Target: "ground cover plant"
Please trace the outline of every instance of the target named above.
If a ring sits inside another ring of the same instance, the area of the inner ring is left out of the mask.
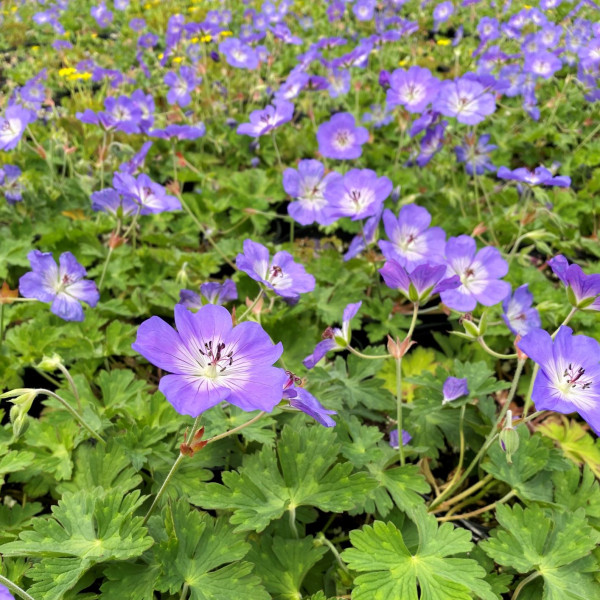
[[[600,253],[597,198],[600,187],[600,7],[591,0],[421,2],[398,0],[254,1],[6,0],[0,10],[0,599],[237,600],[413,600],[592,600],[600,598]]]

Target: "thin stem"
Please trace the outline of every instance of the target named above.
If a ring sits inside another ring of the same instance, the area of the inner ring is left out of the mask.
[[[481,514],[494,509],[497,505],[502,504],[509,500],[511,498],[516,495],[516,491],[512,489],[509,493],[499,500],[476,510],[467,513],[461,514],[448,515],[443,517],[437,517],[438,522],[442,522],[458,520],[465,519]]]
[[[263,294],[264,293],[262,289],[259,292],[259,293],[252,303],[246,310],[238,320],[237,318],[238,323],[244,320],[252,311],[256,306],[260,300]]]
[[[272,132],[272,139],[274,148],[278,163],[280,169],[283,169],[283,165],[280,153],[276,139],[276,135],[274,129]]]
[[[180,597],[180,599],[178,600],[186,600],[188,591],[189,589],[189,585],[188,583],[184,583]]]
[[[180,452],[154,499],[143,520],[142,525],[145,525],[157,506],[160,499],[164,493],[170,481],[177,470],[185,455]],[[200,419],[199,415],[195,420],[190,433],[189,439],[192,440],[199,427]]]
[[[356,356],[363,359],[369,359],[374,360],[391,358],[392,356],[391,354],[375,355],[368,355],[361,352],[348,345],[346,349]]]
[[[478,481],[473,485],[466,489],[462,492],[445,501],[441,506],[430,512],[438,512],[443,509],[448,507],[458,502],[467,497],[484,486],[493,479],[493,475],[489,474],[483,478]]]
[[[453,486],[449,486],[430,506],[430,510],[441,504],[444,498],[448,496],[452,490],[457,488],[463,483],[479,461],[485,454],[498,435],[497,431],[498,427],[502,422],[516,393],[519,381],[526,359],[519,359],[510,390],[507,398],[494,425],[490,431],[484,443],[472,461],[457,482]]]
[[[76,420],[79,424],[87,430],[90,434],[94,438],[103,445],[106,445],[106,441],[98,434],[87,423],[82,416],[77,413],[70,405],[67,401],[57,394],[49,390],[43,389],[35,389],[36,394],[43,394],[54,398],[59,401]]]
[[[4,302],[0,302],[0,343],[2,343],[4,339],[4,306],[5,306]]]
[[[591,139],[593,138],[598,131],[600,131],[600,122],[592,131],[575,149],[572,153],[572,155],[574,154],[582,147]]]
[[[482,336],[481,336],[476,339],[480,345],[487,353],[496,358],[508,360],[509,359],[513,359],[517,358],[517,353],[509,354],[501,354],[496,352],[489,347]]]
[[[98,290],[101,291],[107,271],[110,260],[113,252],[113,249],[110,245],[109,248],[106,258],[104,262],[103,269],[101,275],[101,277],[98,284]]]
[[[299,536],[296,524],[296,509],[295,505],[290,505],[288,509],[289,517],[289,522],[290,528],[294,537],[298,540]]]
[[[459,462],[456,468],[453,476],[447,487],[453,487],[460,474],[464,460],[465,448],[464,424],[464,420],[466,408],[466,404],[461,407],[461,411],[459,421],[459,433],[460,441]]]
[[[15,593],[19,596],[25,600],[36,600],[24,590],[18,586],[10,580],[1,575],[0,576],[0,583],[7,587],[11,592]]]
[[[521,581],[519,585],[515,589],[511,600],[517,600],[520,593],[526,585],[541,575],[541,572],[535,571],[527,577]]]
[[[248,421],[236,427],[221,434],[212,437],[206,441],[207,445],[214,442],[234,434],[243,429],[253,424],[263,417],[267,414],[265,411],[261,411],[260,413]]]
[[[73,379],[69,372],[63,364],[59,363],[57,367],[63,374],[67,380],[75,398],[79,409],[81,412],[81,403],[79,394],[77,388]]]
[[[348,568],[342,559],[340,554],[334,544],[323,535],[319,535],[317,538],[318,541],[328,547],[336,559],[342,570],[347,573],[349,572]]]

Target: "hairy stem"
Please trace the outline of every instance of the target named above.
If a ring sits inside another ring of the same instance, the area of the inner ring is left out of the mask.
[[[8,579],[0,575],[0,583],[7,587],[11,592],[16,594],[25,600],[36,600],[24,590]]]

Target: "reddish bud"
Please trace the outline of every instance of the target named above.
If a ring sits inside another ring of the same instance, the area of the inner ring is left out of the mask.
[[[518,343],[519,343],[521,339],[521,335],[517,335],[515,339],[514,344],[516,350],[517,356],[519,360],[525,360],[529,357],[519,348]]]
[[[405,338],[401,343],[397,337],[395,340],[388,335],[388,339],[387,346],[388,351],[395,359],[399,359],[403,357],[408,351],[416,342],[415,342],[408,338]]]
[[[13,298],[17,298],[19,294],[18,289],[11,290],[5,280],[0,288],[0,304],[7,304],[11,303]]]
[[[487,231],[487,226],[483,223],[478,223],[473,230],[471,235],[472,237],[476,237],[481,235]]]
[[[119,236],[114,232],[112,232],[109,238],[108,244],[109,248],[114,250],[116,248],[122,245],[125,241],[125,239]]]

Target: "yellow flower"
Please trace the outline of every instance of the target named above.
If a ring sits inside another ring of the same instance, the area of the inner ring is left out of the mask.
[[[219,36],[224,37],[228,37],[233,35],[233,32],[231,31],[223,31],[219,33]]]
[[[13,6],[12,8],[11,6],[11,10],[14,14],[16,12],[18,8],[17,6]]]
[[[68,76],[76,72],[76,69],[75,69],[71,67],[67,67],[59,70],[59,73],[58,71],[59,76],[64,77]]]
[[[98,34],[96,32],[92,32],[94,33],[91,33],[91,37],[94,38],[96,38]]]
[[[34,51],[38,51],[40,48],[40,46],[38,45],[33,45],[35,46],[31,46],[31,50]]]
[[[158,59],[161,60],[164,58],[164,54],[162,53],[161,52],[158,56]]]
[[[212,41],[212,36],[210,35],[205,35],[200,38],[200,41],[204,43],[208,43]]]
[[[191,38],[190,42],[192,43],[196,43],[200,40],[199,39],[198,37],[195,37]]]
[[[408,64],[408,60],[407,59],[403,59],[398,62],[399,67],[400,66],[404,66]]]
[[[437,45],[446,46],[450,45],[451,44],[451,40],[444,38],[437,40]]]
[[[173,62],[178,64],[182,62],[183,60],[183,58],[181,57],[174,57],[172,60]]]
[[[530,5],[525,4],[524,7],[524,8],[529,10],[530,9],[533,7]]]

